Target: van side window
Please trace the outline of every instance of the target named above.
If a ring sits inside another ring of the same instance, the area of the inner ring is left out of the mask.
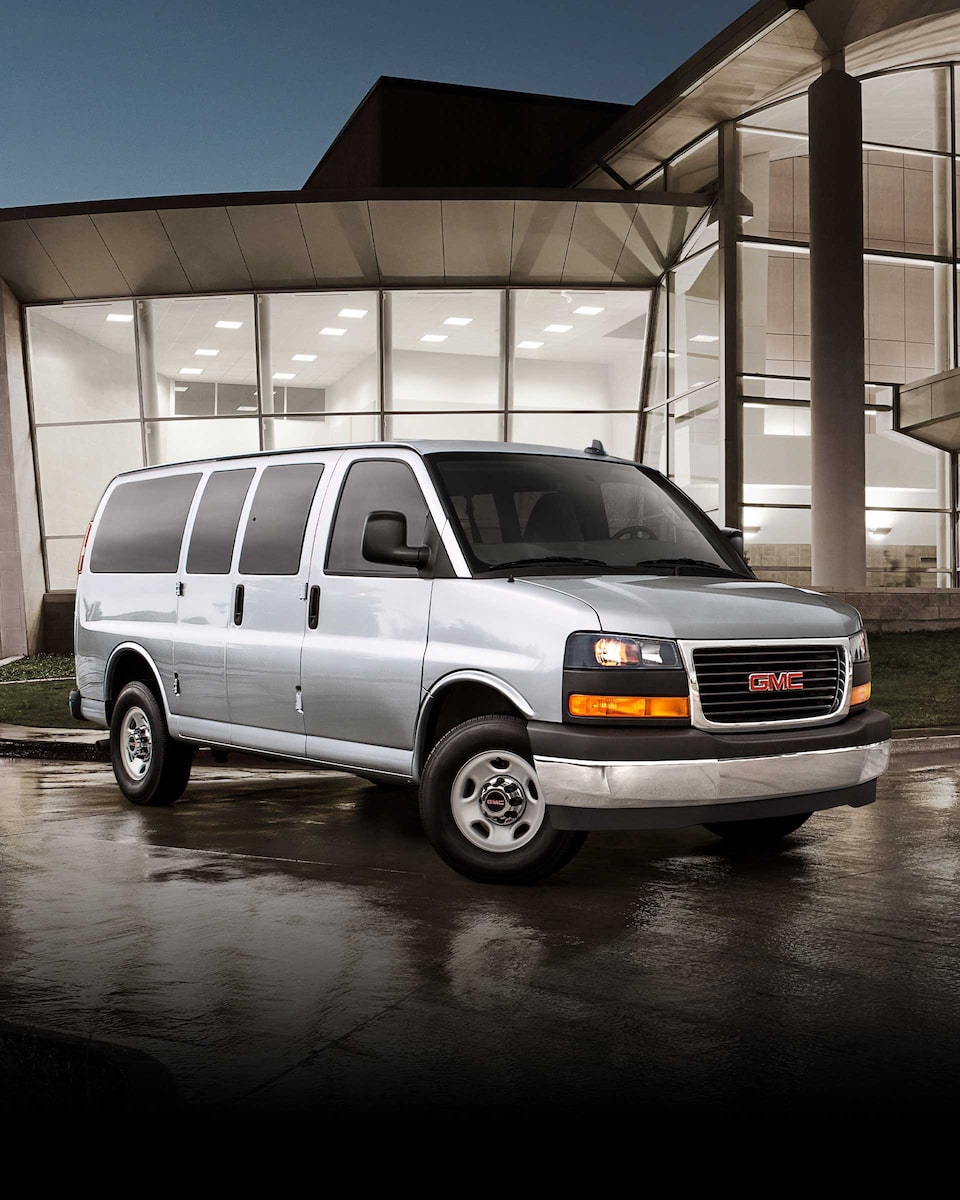
[[[298,573],[307,519],[324,466],[318,463],[293,463],[266,468],[259,482],[245,530],[239,568],[241,573],[252,575],[293,575]]]
[[[187,517],[202,474],[192,473],[139,479],[119,484],[112,492],[100,519],[90,558],[90,571],[96,573],[121,573],[140,574],[173,573],[178,570],[181,546]]]
[[[218,471],[211,474],[207,480],[193,524],[186,566],[186,572],[193,574],[228,574],[230,570],[241,510],[256,469],[248,468],[240,470]]]
[[[369,563],[361,554],[363,530],[367,516],[375,510],[400,511],[406,516],[408,544],[417,545],[423,542],[428,515],[426,504],[414,474],[404,463],[394,461],[370,460],[355,463],[350,467],[340,495],[327,555],[326,569],[330,574],[389,575],[417,575],[416,568]]]

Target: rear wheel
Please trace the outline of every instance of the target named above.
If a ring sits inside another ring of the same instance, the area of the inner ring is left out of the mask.
[[[420,814],[429,840],[442,859],[460,874],[480,882],[527,884],[537,882],[563,867],[578,852],[586,837],[585,833],[555,830],[550,824],[536,774],[523,720],[506,715],[474,718],[448,732],[432,751],[425,767],[420,790]]]
[[[704,823],[703,828],[733,844],[764,844],[784,838],[798,829],[814,814],[802,813],[786,816],[726,822]]]
[[[121,791],[134,804],[145,806],[160,806],[172,804],[183,794],[190,777],[193,754],[190,748],[173,740],[169,735],[161,706],[151,689],[139,680],[125,686],[117,700],[112,714],[110,744],[114,773]]]

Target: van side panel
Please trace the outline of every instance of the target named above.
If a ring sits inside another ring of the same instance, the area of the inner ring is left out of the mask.
[[[562,720],[562,676],[566,639],[573,629],[600,629],[598,613],[584,601],[555,594],[519,579],[513,583],[505,579],[438,579],[434,581],[428,640],[422,685],[427,692],[451,672],[482,666],[484,673],[511,686],[526,700],[538,721]]]

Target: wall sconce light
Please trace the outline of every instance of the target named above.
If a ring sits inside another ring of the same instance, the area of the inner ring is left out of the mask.
[[[868,532],[873,539],[877,540],[881,540],[889,535],[891,531],[891,527],[876,526],[874,527],[868,527]]]

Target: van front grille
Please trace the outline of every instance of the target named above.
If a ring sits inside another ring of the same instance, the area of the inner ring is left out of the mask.
[[[713,723],[748,723],[811,719],[829,715],[838,710],[842,702],[846,684],[846,657],[841,647],[833,645],[764,645],[748,647],[707,647],[693,650],[693,660],[703,715]]]

